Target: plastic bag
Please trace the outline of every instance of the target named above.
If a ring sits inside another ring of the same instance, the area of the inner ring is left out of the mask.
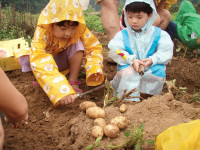
[[[90,0],[79,0],[79,1],[81,5],[83,10],[87,10],[88,8],[88,7]]]
[[[176,126],[173,126],[169,128],[157,136],[155,144],[155,150],[200,150],[200,120],[195,120],[188,123],[181,124]]]

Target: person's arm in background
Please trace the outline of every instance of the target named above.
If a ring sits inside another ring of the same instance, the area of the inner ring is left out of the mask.
[[[157,12],[158,12],[164,9],[165,4],[166,0],[162,0],[157,4],[155,4]],[[155,2],[155,1],[154,0],[154,2]]]
[[[2,69],[0,67],[0,84],[1,82],[0,91],[0,111],[4,113],[8,122],[13,122],[13,123],[28,119],[28,108],[26,100],[22,94],[17,90],[8,78]]]
[[[154,1],[156,8],[158,14],[156,20],[154,22],[153,26],[156,26],[162,29],[163,30],[165,30],[167,27],[171,19],[171,15],[169,11],[165,9],[166,1],[167,0],[161,0],[158,4],[158,1],[154,0]]]
[[[105,31],[106,30],[109,40],[113,39],[115,35],[119,30],[120,32],[120,18],[118,14],[118,6],[119,0],[102,0],[98,2],[100,3],[98,4],[101,4],[102,8],[101,15],[102,23],[104,27]]]
[[[5,116],[5,121],[9,123],[13,123],[14,124],[18,122],[25,121],[28,119],[28,108],[26,100],[22,94],[17,90],[8,78],[0,66],[0,84],[1,82],[0,89],[0,110]],[[4,136],[4,130],[2,124],[1,117],[0,119],[0,150],[4,149],[3,148]]]

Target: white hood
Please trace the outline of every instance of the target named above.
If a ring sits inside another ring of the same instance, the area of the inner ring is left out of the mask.
[[[124,8],[124,15],[125,23],[128,29],[129,28],[131,31],[131,28],[128,23],[127,19],[126,15],[127,16],[125,9],[126,5],[127,5],[133,2],[144,2],[150,5],[150,6],[153,10],[153,14],[151,18],[147,21],[146,25],[142,28],[143,33],[144,32],[151,27],[155,20],[157,16],[157,13],[154,2],[152,1],[154,0],[126,0]]]

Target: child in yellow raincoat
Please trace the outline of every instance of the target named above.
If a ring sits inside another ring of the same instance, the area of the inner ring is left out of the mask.
[[[31,71],[32,70],[37,80],[49,98],[52,102],[54,106],[65,105],[74,102],[76,96],[76,92],[82,92],[79,88],[80,81],[78,81],[78,76],[82,62],[83,57],[85,57],[86,82],[88,86],[96,86],[100,84],[104,81],[103,70],[103,64],[102,47],[97,39],[86,26],[81,6],[78,0],[50,0],[50,1],[41,13],[38,21],[37,26],[32,43],[31,49],[27,50],[23,49],[15,51],[15,56],[18,60],[22,67],[23,72]],[[66,78],[60,71],[69,71],[70,75],[68,81]]]

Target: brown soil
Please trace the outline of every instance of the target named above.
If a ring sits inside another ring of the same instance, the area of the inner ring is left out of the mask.
[[[98,106],[102,107],[104,95],[104,89],[99,90],[82,98],[77,99],[75,103],[61,108],[54,108],[48,98],[43,91],[40,86],[34,86],[32,83],[35,79],[32,73],[23,73],[19,70],[7,72],[8,76],[17,89],[26,97],[29,108],[29,116],[28,125],[24,128],[21,129],[17,128],[12,128],[12,126],[8,124],[4,124],[5,133],[4,150],[10,150],[35,149],[39,150],[48,149],[71,150],[83,150],[90,144],[94,144],[95,139],[91,135],[91,129],[93,125],[93,119],[89,119],[79,108],[79,104],[83,101],[88,100],[95,102]],[[145,126],[145,139],[154,139],[155,141],[156,136],[168,128],[176,125],[200,118],[200,105],[199,101],[192,101],[192,96],[194,89],[197,93],[200,88],[200,81],[199,79],[200,75],[199,58],[191,61],[192,60],[181,58],[174,58],[167,67],[167,80],[171,80],[176,79],[176,87],[187,87],[187,95],[189,95],[189,101],[184,99],[177,100],[175,99],[170,99],[168,94],[165,94],[167,91],[166,85],[161,96],[155,96],[137,103],[126,101],[122,102],[127,105],[127,111],[122,114],[119,111],[118,107],[105,107],[106,115],[106,119],[107,125],[112,117],[119,115],[124,115],[129,121],[128,128],[122,130],[117,138],[111,139],[104,136],[101,143],[106,145],[111,144],[119,144],[123,143],[125,139],[123,133],[124,131],[128,130],[131,125],[139,126],[143,122]],[[110,81],[116,72],[116,65],[107,59],[105,53],[104,72]],[[85,92],[94,87],[87,87],[83,78],[79,79],[84,83],[80,86]],[[145,146],[144,150],[153,150],[155,146]]]

